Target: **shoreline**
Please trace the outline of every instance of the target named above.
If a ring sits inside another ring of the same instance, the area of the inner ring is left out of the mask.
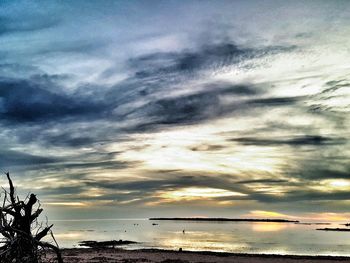
[[[350,262],[350,256],[343,256],[291,255],[269,254],[232,253],[226,252],[198,251],[181,251],[157,249],[139,249],[131,250],[120,248],[66,248],[62,250],[62,255],[67,262],[78,263],[96,262],[97,263],[101,262],[109,263],[116,262],[139,263],[144,262],[153,263],[187,263],[191,262],[196,263],[212,262],[221,263],[227,263],[231,262],[240,263],[265,263],[269,262],[274,263],[288,263],[303,262],[312,263],[321,262],[325,263],[336,262]]]

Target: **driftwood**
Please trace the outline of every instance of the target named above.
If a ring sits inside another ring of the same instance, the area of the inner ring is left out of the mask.
[[[1,207],[0,205],[0,263],[39,263],[47,250],[53,250],[57,256],[56,262],[63,263],[62,257],[56,241],[51,231],[52,225],[47,225],[43,227],[42,223],[38,223],[38,217],[43,211],[35,194],[31,194],[23,201],[21,201],[15,192],[15,188],[8,172],[6,175],[9,185],[9,190],[3,189],[3,202]],[[56,245],[41,240],[50,233],[55,244]]]

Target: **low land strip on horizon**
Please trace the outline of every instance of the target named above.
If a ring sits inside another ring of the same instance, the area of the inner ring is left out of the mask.
[[[261,219],[249,218],[245,219],[235,218],[185,218],[175,217],[173,218],[149,218],[149,220],[158,221],[162,220],[165,221],[165,220],[172,221],[220,221],[239,222],[273,222],[292,223],[297,223],[301,222],[297,220],[279,219]]]

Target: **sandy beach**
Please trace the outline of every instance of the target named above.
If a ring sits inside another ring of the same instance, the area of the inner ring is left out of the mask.
[[[323,263],[338,262],[350,262],[350,257],[339,257],[317,256],[294,256],[272,255],[261,255],[239,254],[208,252],[190,252],[184,251],[180,252],[176,251],[158,250],[136,250],[110,249],[65,249],[62,251],[65,262],[74,263],[146,263],[204,263],[208,262],[225,263],[233,262],[238,263],[281,263],[279,262],[288,263],[302,262],[307,263],[321,262]]]

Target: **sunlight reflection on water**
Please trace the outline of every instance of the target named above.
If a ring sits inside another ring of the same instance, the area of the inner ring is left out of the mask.
[[[294,254],[305,255],[345,255],[350,256],[350,232],[330,232],[316,231],[315,229],[323,226],[315,225],[307,225],[288,223],[246,222],[206,222],[172,221],[158,221],[156,225],[151,225],[156,221],[128,219],[113,220],[53,221],[55,225],[55,234],[57,239],[62,247],[75,247],[81,240],[132,240],[140,243],[126,247],[130,249],[147,248],[180,249],[198,251],[202,250],[233,252],[254,253]]]
[[[263,232],[273,232],[280,231],[288,227],[292,227],[296,225],[294,224],[290,224],[274,223],[256,222],[251,224],[252,231]]]

